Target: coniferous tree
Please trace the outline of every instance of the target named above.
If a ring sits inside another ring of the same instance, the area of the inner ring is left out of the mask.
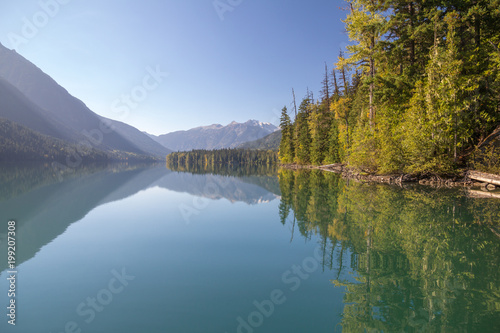
[[[380,2],[369,0],[347,0],[350,9],[344,22],[352,44],[348,46],[346,56],[341,53],[330,78],[324,77],[320,100],[315,103],[308,88],[309,104],[305,111],[301,108],[294,120],[293,129],[297,163],[318,163],[338,161],[369,171],[382,172],[450,172],[461,166],[484,146],[490,143],[492,133],[500,124],[500,23],[499,0],[486,0],[450,2],[392,0]],[[327,144],[325,144],[324,124],[328,124]],[[321,108],[324,103],[330,108]]]
[[[280,143],[279,152],[279,156],[281,163],[292,163],[294,160],[293,134],[293,129],[290,117],[289,117],[286,105],[282,110],[280,121],[280,125],[282,136]]]
[[[309,119],[311,111],[310,107],[311,103],[309,96],[306,96],[300,104],[299,109],[295,123],[294,143],[295,153],[295,162],[298,164],[307,164],[311,162],[310,148],[311,144],[311,138],[309,126]]]
[[[342,67],[361,63],[366,73],[366,82],[369,88],[369,116],[370,126],[373,127],[375,122],[375,100],[374,102],[375,88],[376,58],[379,57],[380,47],[380,40],[386,30],[385,19],[381,13],[384,9],[381,3],[369,0],[350,0],[349,2],[351,11],[344,22],[346,23],[346,29],[350,39],[356,43],[347,47],[350,56],[346,58],[343,57],[343,62]]]

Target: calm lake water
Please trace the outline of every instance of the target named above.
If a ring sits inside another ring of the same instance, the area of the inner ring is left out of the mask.
[[[108,168],[89,167],[60,176],[49,167],[16,167],[0,169],[0,313],[0,332],[44,333],[81,332],[209,333],[300,332],[500,332],[500,201],[493,199],[473,199],[460,189],[438,189],[415,186],[406,189],[388,186],[348,182],[333,174],[314,171],[233,170],[222,175],[170,171],[164,167],[115,166]],[[8,325],[7,223],[16,220],[16,326]]]

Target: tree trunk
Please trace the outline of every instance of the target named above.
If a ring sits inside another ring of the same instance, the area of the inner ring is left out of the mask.
[[[409,4],[409,14],[410,22],[409,20],[410,30],[410,34],[413,34],[414,28],[414,21],[413,21],[415,13],[413,4],[411,1]],[[410,65],[413,65],[415,61],[415,42],[412,36],[410,39],[410,53]]]
[[[469,171],[467,176],[471,179],[490,184],[494,184],[495,185],[500,186],[500,176],[498,175],[481,172],[477,171],[471,171],[473,170]]]
[[[373,104],[374,86],[373,80],[374,74],[373,75],[374,62],[373,58],[370,58],[370,73],[369,78],[370,76],[369,95],[369,119],[370,127],[373,127],[375,115],[374,114],[374,108]]]
[[[370,47],[372,54],[370,55],[369,64],[370,68],[369,69],[370,73],[369,74],[370,79],[369,92],[369,119],[370,127],[374,128],[373,127],[375,122],[375,120],[374,99],[374,81],[373,83],[375,68],[375,62],[373,58],[373,54],[375,45],[375,39],[373,35],[371,38],[371,47]]]

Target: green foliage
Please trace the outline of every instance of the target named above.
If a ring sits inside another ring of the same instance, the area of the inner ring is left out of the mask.
[[[309,98],[305,98],[300,105],[296,120],[294,126],[294,140],[295,162],[298,164],[307,164],[311,163],[311,135],[309,125],[309,119],[311,111],[310,106],[311,102],[310,102]]]
[[[286,105],[282,110],[280,122],[280,126],[282,135],[279,148],[279,158],[281,163],[292,163],[294,159],[293,131],[292,123],[287,110]]]
[[[312,164],[320,165],[320,164],[324,163],[329,151],[330,139],[330,135],[332,124],[331,114],[328,109],[329,107],[327,103],[320,104],[315,104],[310,106],[312,111],[309,118],[309,127],[311,138],[310,156]]]
[[[348,0],[349,12],[345,20],[346,30],[352,43],[347,48],[346,56],[341,52],[334,71],[333,81],[335,89],[322,88],[323,100],[313,105],[302,105],[293,125],[294,131],[295,162],[299,164],[317,164],[338,161],[360,169],[379,173],[402,172],[418,173],[423,172],[448,173],[473,162],[465,159],[500,123],[500,13],[499,0],[449,3],[389,1],[377,2],[362,0]],[[322,81],[327,85],[331,82],[326,78]],[[329,105],[329,110],[325,110],[324,105]]]
[[[324,163],[328,164],[337,163],[341,163],[340,152],[339,131],[338,126],[338,122],[334,119],[332,119],[330,127],[328,134],[328,150],[325,159]]]
[[[479,149],[474,153],[472,161],[472,166],[475,170],[491,173],[495,173],[500,174],[500,138],[495,141],[491,142],[483,148]]]
[[[169,154],[166,159],[167,167],[172,170],[179,171],[187,171],[196,173],[201,172],[211,172],[220,174],[222,170],[226,170],[232,168],[258,167],[262,169],[267,169],[275,167],[278,163],[278,154],[274,151],[253,150],[239,149],[222,149],[218,150],[195,150],[188,152],[177,152]]]
[[[377,171],[377,152],[378,152],[376,139],[368,124],[358,125],[353,136],[353,145],[349,150],[350,154],[348,160],[349,164],[361,170],[361,171],[373,173]]]

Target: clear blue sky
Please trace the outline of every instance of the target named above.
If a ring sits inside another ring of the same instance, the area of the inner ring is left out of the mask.
[[[225,4],[233,10],[215,9],[214,0],[15,0],[0,3],[0,41],[5,47],[12,48],[42,69],[75,96],[83,101],[95,112],[106,117],[123,121],[153,134],[161,134],[177,130],[216,123],[227,124],[233,120],[241,122],[251,119],[277,123],[281,107],[290,105],[292,86],[299,100],[305,95],[307,86],[318,96],[326,62],[331,67],[338,55],[340,48],[345,48],[348,39],[341,21],[346,15],[345,2],[336,0],[218,0],[219,4]],[[147,68],[160,70],[169,74],[158,84],[150,78],[146,80],[147,90],[143,89],[143,80],[148,74]],[[121,99],[133,93],[132,104]],[[40,3],[48,4],[44,10]],[[38,30],[29,29],[30,24]]]

